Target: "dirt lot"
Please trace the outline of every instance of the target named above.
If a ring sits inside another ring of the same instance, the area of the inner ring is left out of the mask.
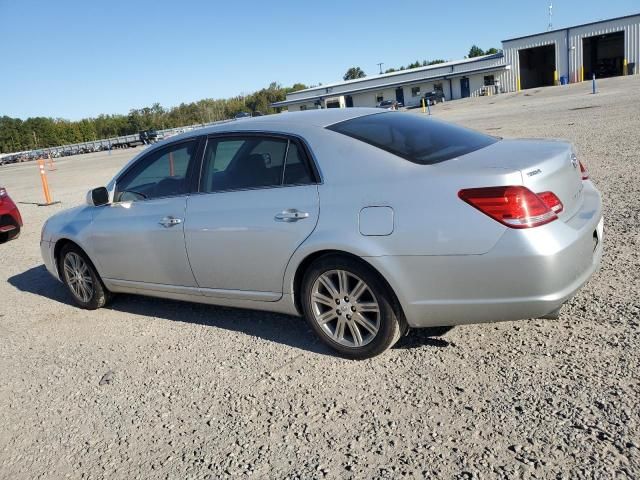
[[[301,319],[250,311],[242,311],[122,295],[108,308],[90,313],[73,307],[62,285],[50,278],[41,263],[38,246],[41,224],[53,212],[81,202],[87,188],[104,184],[134,152],[97,154],[61,159],[49,176],[54,195],[63,205],[51,207],[20,205],[26,225],[20,239],[0,246],[0,477],[10,479],[35,478],[211,478],[245,476],[260,478],[636,478],[640,477],[640,299],[640,173],[640,76],[600,81],[600,94],[590,95],[590,83],[446,103],[433,108],[434,115],[505,137],[564,137],[573,141],[605,199],[605,252],[601,269],[564,310],[559,321],[537,320],[458,327],[439,338],[416,330],[384,356],[365,362],[342,361],[318,343]],[[42,200],[35,164],[0,167],[0,179],[17,202]],[[99,385],[102,376],[112,371],[112,383]]]

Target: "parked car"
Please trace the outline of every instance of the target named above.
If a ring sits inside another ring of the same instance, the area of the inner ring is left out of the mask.
[[[236,114],[234,118],[237,119],[251,118],[251,114],[248,112],[241,112],[237,114]]]
[[[393,100],[383,100],[377,104],[377,108],[389,109],[390,110],[395,110],[404,106],[402,102],[398,102]]]
[[[87,204],[50,217],[42,229],[41,253],[49,271],[65,283],[74,301],[84,309],[100,308],[119,292],[302,315],[324,343],[348,358],[368,358],[389,349],[409,327],[415,328],[557,316],[561,306],[586,282],[599,264],[603,248],[601,198],[569,142],[501,139],[418,115],[374,109],[349,108],[296,112],[222,124],[194,131],[143,151],[118,173],[108,185],[88,191]]]
[[[425,105],[428,100],[430,103],[430,105],[435,105],[433,104],[441,103],[445,101],[445,97],[443,92],[439,90],[433,90],[435,91],[426,92],[424,95]]]
[[[0,244],[19,236],[23,223],[22,218],[18,208],[9,195],[7,191],[4,187],[0,187]]]
[[[149,145],[158,141],[159,140],[157,131],[153,130],[145,130],[139,132],[139,140],[142,144],[147,145]]]

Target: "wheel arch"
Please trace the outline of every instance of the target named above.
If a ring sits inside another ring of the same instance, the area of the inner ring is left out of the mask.
[[[301,301],[302,282],[305,274],[314,261],[324,256],[335,255],[346,257],[356,261],[364,266],[368,269],[377,277],[390,293],[392,297],[392,305],[403,330],[406,329],[407,321],[401,304],[395,291],[383,274],[382,274],[371,264],[362,257],[343,250],[333,249],[323,249],[310,253],[304,257],[297,267],[293,279],[293,298],[295,307],[298,313],[302,316],[303,312]]]
[[[96,272],[97,272],[100,277],[102,277],[93,260],[85,248],[77,242],[71,239],[66,237],[62,237],[55,242],[53,254],[53,258],[55,265],[55,267],[61,280],[62,278],[59,266],[60,264],[60,255],[63,248],[67,245],[73,245],[80,249],[87,258]]]

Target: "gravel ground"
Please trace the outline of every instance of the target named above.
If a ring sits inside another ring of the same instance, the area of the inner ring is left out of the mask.
[[[600,93],[591,96],[589,83],[445,103],[434,108],[433,115],[505,137],[563,137],[573,141],[605,199],[605,250],[601,270],[564,309],[559,321],[537,320],[457,327],[439,338],[428,331],[413,331],[384,356],[360,363],[339,359],[317,342],[305,324],[298,318],[121,295],[110,307],[92,313],[72,307],[64,289],[46,273],[39,256],[38,240],[42,222],[55,211],[80,202],[87,188],[105,183],[131,155],[132,151],[64,158],[49,176],[55,198],[64,202],[58,207],[20,205],[26,224],[20,239],[0,246],[0,478],[210,478],[250,476],[261,478],[640,478],[639,273],[640,176],[637,169],[640,144],[640,76],[600,81]],[[16,201],[40,201],[41,193],[35,164],[0,167],[0,184],[5,184]]]

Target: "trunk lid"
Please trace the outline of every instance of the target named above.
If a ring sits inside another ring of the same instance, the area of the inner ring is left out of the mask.
[[[579,164],[571,144],[565,141],[551,140],[523,140],[502,140],[484,148],[458,158],[455,162],[459,162],[460,167],[466,164],[470,168],[499,168],[520,171],[522,176],[522,184],[535,193],[549,191],[555,194],[563,204],[563,209],[557,216],[567,222],[579,209],[583,200],[582,194],[583,186]],[[481,187],[486,185],[476,185]]]

